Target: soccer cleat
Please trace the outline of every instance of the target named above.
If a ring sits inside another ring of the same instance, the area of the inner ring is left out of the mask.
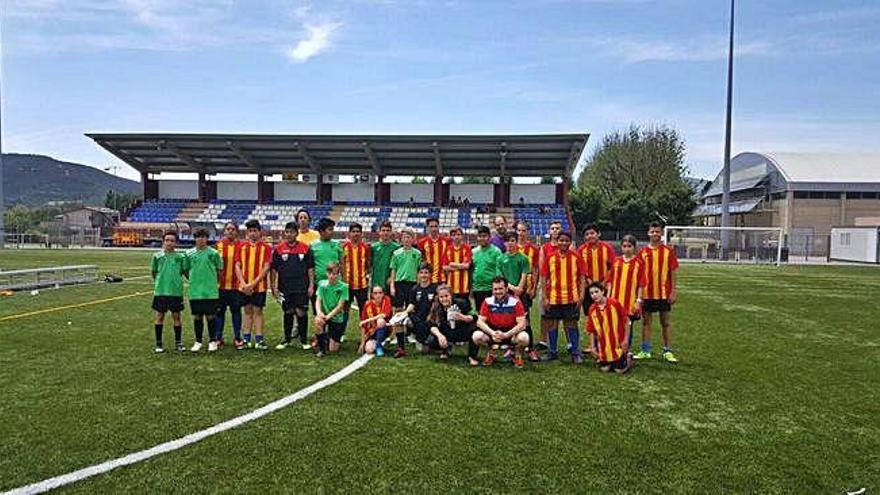
[[[208,345],[208,352],[216,352],[219,348],[219,346],[217,342],[211,341]]]
[[[160,354],[165,352],[165,349],[161,346],[156,346],[154,349],[154,353],[156,354]]]
[[[524,365],[524,361],[521,355],[515,355],[513,358],[513,363],[514,367],[518,368],[522,368]]]
[[[505,361],[509,362],[513,362],[514,358],[514,354],[512,349],[511,348],[507,348],[505,352],[503,357]]]
[[[446,361],[449,359],[449,355],[447,351],[443,350],[438,358],[442,361]]]
[[[290,344],[290,342],[285,340],[276,345],[275,348],[277,350],[283,350],[287,348]]]
[[[312,349],[312,345],[308,344],[309,343],[304,343],[302,344],[301,345],[301,349],[304,350],[308,350]]]
[[[245,342],[239,339],[235,339],[233,342],[234,346],[236,350],[241,350],[245,348]]]
[[[226,344],[223,338],[220,338],[217,342],[217,344],[218,350],[224,348]]]
[[[651,352],[647,352],[643,350],[641,350],[633,356],[633,359],[637,360],[641,360],[650,359],[652,356]]]
[[[195,342],[191,348],[190,347],[190,352],[197,353],[201,351],[203,344],[200,342]]]
[[[395,353],[394,356],[395,360],[397,358],[402,358],[406,356],[407,354],[404,348],[398,348]]]
[[[414,334],[410,333],[407,337],[407,342],[411,344],[416,344],[418,343]]]
[[[678,363],[678,359],[671,351],[667,351],[662,354],[663,361],[664,360],[669,363]]]
[[[185,346],[181,343],[176,343],[175,348],[177,352],[185,352],[186,350]]]
[[[528,354],[529,357],[529,361],[533,362],[537,362],[540,361],[540,357],[535,349],[531,349]]]
[[[259,341],[255,343],[254,343],[252,348],[258,350],[267,350],[268,348],[267,344],[263,341]]]
[[[383,347],[379,346],[377,346],[375,350],[375,353],[376,357],[382,357],[385,355]]]
[[[554,352],[550,352],[542,359],[545,361],[554,361],[558,359],[558,354]]]
[[[572,363],[575,365],[580,365],[583,363],[583,359],[582,355],[579,353],[577,354],[573,354],[571,357]]]
[[[468,362],[469,366],[474,367],[478,367],[480,364],[478,360],[474,358],[469,357],[468,360]]]
[[[489,367],[493,365],[497,358],[497,354],[495,350],[491,350],[486,356],[482,364],[486,367]]]
[[[245,343],[247,349],[254,349],[255,347],[255,343],[252,341],[246,341],[246,345]]]
[[[535,349],[541,351],[549,349],[547,343],[543,341],[540,341],[536,344]]]
[[[318,350],[315,354],[316,357],[319,358],[323,358],[325,355],[322,351]]]

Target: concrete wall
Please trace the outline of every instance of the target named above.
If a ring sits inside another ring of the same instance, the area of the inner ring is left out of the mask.
[[[164,199],[199,199],[198,181],[180,180],[160,180],[158,183],[158,197]]]
[[[523,197],[526,204],[556,204],[556,184],[511,184],[510,204],[515,206],[519,204],[519,198]]]
[[[217,198],[221,200],[247,200],[256,201],[258,197],[257,190],[257,182],[239,182],[217,181]]]
[[[291,201],[316,202],[316,185],[312,184],[283,182],[274,182],[274,199],[277,201]]]
[[[408,202],[411,196],[416,203],[433,203],[433,184],[401,184],[395,183],[390,185],[391,187],[390,202]]]
[[[494,184],[450,184],[450,198],[457,198],[460,196],[462,200],[469,197],[470,203],[487,204],[494,204]]]
[[[332,198],[334,202],[363,201],[368,201],[373,202],[375,199],[374,185],[369,183],[349,184],[334,184],[332,187]]]

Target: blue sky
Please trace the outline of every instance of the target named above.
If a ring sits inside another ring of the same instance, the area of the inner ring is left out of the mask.
[[[722,160],[727,0],[325,0],[310,2],[271,0],[8,0],[3,3],[3,151],[39,153],[101,167],[120,163],[82,135],[86,132],[411,133],[521,133],[590,132],[592,149],[605,133],[635,123],[663,123],[679,128],[688,144],[687,162],[695,176],[713,177]],[[743,0],[739,1],[733,151],[880,151],[880,3],[872,1]],[[130,168],[121,172],[136,178]]]

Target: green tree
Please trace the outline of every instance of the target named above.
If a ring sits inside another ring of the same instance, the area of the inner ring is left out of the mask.
[[[462,184],[494,184],[494,177],[482,177],[466,176],[462,178]]]
[[[614,132],[604,137],[600,145],[589,158],[585,168],[578,179],[578,185],[573,192],[571,205],[576,224],[583,225],[583,221],[592,221],[607,229],[626,231],[641,230],[649,222],[658,220],[676,224],[691,224],[690,215],[696,205],[691,192],[684,180],[687,170],[684,161],[686,145],[675,129],[663,126],[643,128],[632,124],[628,130]]]
[[[140,195],[136,193],[132,193],[120,192],[112,190],[108,190],[104,202],[104,206],[108,208],[120,210],[140,199]]]
[[[428,182],[426,178],[419,176],[414,176],[412,180],[412,184],[427,184]]]
[[[555,177],[551,176],[542,176],[540,182],[542,184],[556,184]]]

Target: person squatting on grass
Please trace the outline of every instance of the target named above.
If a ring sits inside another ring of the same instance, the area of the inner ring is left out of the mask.
[[[397,314],[407,306],[407,299],[417,279],[418,270],[421,260],[421,253],[413,247],[414,233],[410,228],[403,228],[400,234],[400,238],[402,246],[393,253],[390,264],[389,286],[394,310]],[[405,342],[405,325],[398,325],[395,329],[397,344],[397,350],[394,358],[406,357]]]
[[[628,359],[632,359],[632,345],[633,323],[641,319],[642,297],[646,282],[645,268],[642,259],[636,254],[637,240],[633,235],[625,235],[621,242],[622,255],[616,258],[607,276],[606,288],[608,296],[621,303],[628,316]]]
[[[235,269],[235,259],[242,243],[238,238],[239,233],[238,226],[235,222],[227,222],[224,226],[224,238],[216,242],[214,247],[221,256],[223,267],[219,277],[219,302],[217,316],[215,320],[216,329],[215,334],[220,348],[224,347],[223,333],[225,322],[225,316],[227,309],[231,313],[235,347],[239,348],[243,346],[241,334],[242,318],[241,310],[242,302],[242,295],[238,290],[238,281]]]
[[[387,335],[388,325],[392,311],[390,298],[385,294],[383,289],[379,284],[372,288],[370,299],[366,302],[361,310],[361,317],[363,318],[360,322],[361,339],[358,353],[374,354],[378,357],[384,356],[383,344]]]
[[[190,350],[195,353],[201,351],[206,319],[209,336],[208,351],[213,353],[219,349],[219,340],[214,319],[218,311],[219,301],[218,276],[223,272],[223,262],[218,252],[213,248],[208,246],[209,231],[205,228],[199,228],[194,231],[195,247],[186,252],[188,265],[189,293],[191,312],[193,317],[195,342]]]
[[[679,265],[675,251],[662,241],[663,226],[658,223],[651,223],[648,232],[650,243],[641,250],[639,254],[645,264],[647,284],[644,291],[642,344],[640,352],[633,357],[637,360],[650,359],[652,354],[651,331],[653,313],[659,313],[662,332],[663,353],[662,357],[666,362],[675,363],[679,361],[672,351],[671,338],[671,323],[670,318],[672,307],[677,300],[677,293],[675,272]]]
[[[628,357],[629,345],[629,328],[627,311],[618,301],[612,298],[606,297],[606,287],[599,281],[589,284],[589,295],[593,302],[588,313],[586,325],[586,331],[589,337],[589,345],[590,353],[596,360],[601,371],[606,372],[613,371],[619,374],[625,373],[631,369],[631,362]]]
[[[482,302],[477,323],[478,330],[473,334],[472,340],[478,346],[487,347],[488,351],[483,363],[484,366],[491,366],[497,358],[498,348],[503,345],[515,347],[513,359],[514,366],[520,369],[523,365],[522,351],[529,345],[529,339],[525,332],[526,324],[525,310],[521,302],[510,294],[507,280],[502,276],[496,276],[492,283],[492,296],[488,297]]]
[[[542,268],[542,330],[547,331],[549,342],[547,360],[554,360],[558,358],[558,324],[562,323],[567,334],[569,350],[573,364],[581,364],[583,360],[579,346],[579,308],[584,297],[585,285],[585,268],[581,259],[571,249],[571,235],[567,232],[558,233],[557,246],[554,251],[547,259]]]
[[[421,346],[423,352],[429,353],[431,349],[425,345],[430,332],[430,325],[427,320],[435,297],[437,285],[431,282],[433,267],[428,263],[422,263],[418,268],[417,282],[410,290],[406,303],[406,307],[401,313],[408,317],[408,325],[415,337],[416,343]]]
[[[430,327],[430,335],[427,340],[426,345],[433,349],[440,350],[440,360],[444,361],[448,359],[454,348],[454,344],[467,342],[468,346],[468,362],[474,366],[478,365],[477,357],[478,353],[478,348],[472,339],[476,329],[474,316],[469,298],[454,297],[449,286],[442,284],[436,288],[436,296],[427,319]]]
[[[321,357],[330,352],[338,352],[345,331],[343,315],[349,299],[348,285],[340,280],[339,271],[339,263],[331,262],[325,267],[326,279],[319,282],[317,290],[315,323],[318,348],[316,355]]]
[[[284,231],[284,241],[274,248],[271,261],[270,284],[273,296],[281,302],[283,314],[283,339],[275,348],[284,349],[291,345],[293,336],[294,318],[296,321],[296,328],[300,344],[304,350],[310,349],[307,339],[308,331],[308,308],[311,297],[315,294],[313,253],[308,246],[298,240],[298,228],[296,222],[287,222]]]
[[[243,346],[260,350],[266,350],[267,346],[264,340],[264,319],[263,310],[265,306],[268,287],[267,280],[271,262],[271,247],[262,240],[262,229],[259,221],[252,219],[245,224],[248,239],[240,246],[235,263],[236,273],[239,283],[239,290],[243,295],[243,303],[245,315],[243,324],[244,338]],[[253,331],[255,343],[251,339]],[[237,349],[243,348],[237,345]]]
[[[152,304],[152,308],[155,312],[154,326],[155,336],[155,353],[164,353],[163,336],[165,313],[172,312],[173,327],[176,350],[180,352],[185,350],[182,341],[182,326],[180,313],[184,309],[183,300],[183,276],[188,270],[188,260],[184,253],[175,250],[178,239],[177,233],[173,231],[166,231],[163,236],[163,249],[155,253],[151,259],[151,273],[154,280],[154,288]]]

